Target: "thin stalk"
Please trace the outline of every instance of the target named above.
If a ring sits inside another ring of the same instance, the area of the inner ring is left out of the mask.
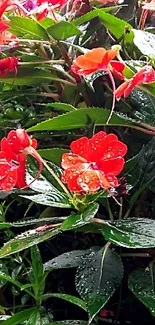
[[[46,63],[55,64],[65,64],[65,60],[46,60],[44,61],[35,61],[31,62],[33,61],[29,62],[20,62],[17,64],[22,66],[23,65],[28,65],[43,64],[48,64]]]
[[[120,200],[120,204],[119,215],[118,219],[121,220],[122,219],[123,207],[123,199],[121,196]]]
[[[114,219],[110,206],[109,201],[110,200],[106,199],[107,203],[107,206],[110,220],[111,220],[113,223]]]
[[[111,118],[114,111],[115,105],[115,99],[116,101],[115,92],[116,88],[115,84],[114,79],[110,70],[107,70],[108,75],[112,86],[113,96],[112,101],[112,105],[110,114],[107,120],[106,124],[108,124]]]
[[[150,258],[151,256],[147,253],[121,253],[120,256],[125,257],[146,257]]]

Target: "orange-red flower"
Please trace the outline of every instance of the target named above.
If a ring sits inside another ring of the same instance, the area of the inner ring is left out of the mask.
[[[123,69],[124,71],[125,66],[124,64],[118,61],[113,61],[113,59],[119,54],[118,50],[112,50],[114,49],[108,50],[103,49],[105,48],[96,48],[84,54],[77,57],[75,61],[71,67],[71,69],[75,74],[82,75],[86,75],[90,74],[99,70],[110,71],[113,73],[118,77],[123,80],[124,80]]]
[[[62,177],[62,181],[68,185],[69,190],[75,192],[88,193],[95,192],[101,188],[108,190],[109,188],[118,186],[118,180],[116,176],[121,172],[124,166],[124,160],[123,158],[127,151],[127,147],[123,142],[119,141],[116,135],[112,134],[107,135],[106,133],[101,131],[93,136],[91,139],[84,137],[72,142],[70,147],[73,153],[67,153],[63,154],[61,164],[64,170]]]
[[[14,57],[9,57],[7,58],[1,59],[0,62],[0,75],[4,76],[6,75],[6,71],[8,71],[13,72],[17,70],[18,64],[18,58]]]
[[[143,83],[150,83],[155,81],[155,72],[151,66],[147,65],[146,65],[134,75],[131,79],[126,81],[122,84],[116,89],[115,94],[116,98],[119,99],[120,99],[123,95],[125,99],[128,96],[135,86],[139,85]]]
[[[9,191],[16,186],[20,188],[28,187],[25,180],[26,166],[26,152],[29,152],[29,148],[36,149],[37,145],[37,141],[29,136],[25,130],[21,129],[16,129],[18,130],[13,130],[9,132],[7,138],[2,138],[1,142],[0,161],[0,189],[2,190]]]

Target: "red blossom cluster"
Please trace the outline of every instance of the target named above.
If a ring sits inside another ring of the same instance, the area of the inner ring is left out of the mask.
[[[15,186],[19,188],[23,188],[28,186],[27,185],[25,180],[26,162],[26,156],[24,152],[28,148],[30,147],[36,149],[37,147],[37,142],[36,140],[31,138],[24,129],[16,129],[18,130],[13,130],[9,132],[7,138],[3,137],[1,141],[0,162],[0,190],[8,191],[12,190]]]
[[[108,134],[108,136],[105,132],[101,131],[96,134],[90,139],[86,137],[82,137],[82,138],[72,142],[70,146],[72,153],[67,153],[63,154],[61,164],[64,170],[62,177],[62,181],[67,184],[70,191],[84,193],[88,193],[95,192],[101,188],[107,189],[118,186],[118,180],[116,176],[122,172],[124,165],[124,157],[127,151],[127,146],[123,142],[119,141],[116,135],[112,134]]]

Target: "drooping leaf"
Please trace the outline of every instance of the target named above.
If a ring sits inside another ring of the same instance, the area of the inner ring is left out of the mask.
[[[129,288],[134,294],[150,311],[153,317],[154,316],[155,317],[155,270],[155,266],[152,266],[150,270],[146,269],[147,270],[141,270],[141,269],[133,271],[130,275],[128,284]]]
[[[118,286],[119,286],[122,279],[123,273],[123,269],[121,261],[119,256],[108,248],[106,246],[96,253],[92,252],[84,259],[82,264],[78,267],[76,275],[76,288],[82,298],[85,302],[87,306],[89,314],[89,324],[95,316],[106,303],[115,291]]]
[[[91,222],[91,220],[96,214],[99,208],[99,204],[97,203],[91,203],[82,213],[78,214],[73,214],[71,215],[62,223],[61,228],[63,230],[70,230],[78,228],[87,224]]]
[[[38,231],[35,229],[24,232],[13,239],[6,243],[4,245],[0,250],[0,258],[2,258],[10,255],[23,250],[46,240],[56,235],[60,232],[60,229],[49,229],[42,231]]]
[[[129,248],[148,248],[155,247],[155,221],[151,219],[143,218],[128,218],[127,220],[117,221],[116,220],[113,224],[108,222],[102,226],[102,232],[106,240],[107,240],[117,245]]]
[[[78,306],[86,311],[87,311],[87,308],[85,303],[84,302],[84,301],[77,297],[71,295],[65,294],[54,293],[50,293],[48,294],[44,294],[43,296],[43,300],[45,300],[49,298],[57,298],[62,299]]]
[[[49,206],[61,208],[69,208],[73,205],[70,204],[68,199],[67,196],[59,192],[51,192],[50,195],[45,194],[27,195],[22,195],[20,196],[31,201],[35,203],[47,206]]]
[[[10,29],[13,34],[17,36],[21,36],[25,38],[46,40],[49,40],[49,38],[48,34],[44,28],[36,21],[35,21],[32,19],[27,17],[22,17],[16,16],[10,18],[9,26],[12,28]]]
[[[80,128],[85,128],[90,120],[97,125],[106,125],[106,123],[110,113],[110,110],[105,109],[93,108],[82,108],[84,109],[79,109],[75,111],[67,113],[62,115],[42,122],[34,126],[30,127],[27,131],[30,132],[34,131],[59,130],[68,130]],[[121,117],[117,115],[114,113],[108,125],[122,126],[130,126],[134,125],[134,121],[125,117]]]

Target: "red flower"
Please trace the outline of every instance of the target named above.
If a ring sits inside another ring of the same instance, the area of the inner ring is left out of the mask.
[[[9,27],[6,23],[8,22],[6,21],[0,21],[0,33],[4,32],[5,30],[9,28]]]
[[[37,3],[37,5],[42,5],[43,3],[47,3],[53,6],[57,9],[58,9],[65,5],[68,0],[38,0]]]
[[[125,99],[130,93],[134,87],[140,84],[145,83],[150,83],[155,81],[155,72],[151,66],[147,65],[144,67],[134,75],[131,79],[126,81],[122,84],[116,89],[115,94],[116,98],[119,99],[122,97],[120,96],[124,96]]]
[[[125,66],[124,64],[118,61],[113,61],[113,60],[118,54],[118,50],[106,50],[103,48],[96,48],[92,50],[83,55],[81,55],[76,59],[74,64],[71,66],[71,70],[76,74],[81,75],[85,75],[90,74],[99,70],[109,71],[113,72],[116,76],[123,80],[124,80],[123,69],[124,71]]]
[[[116,177],[122,170],[124,166],[124,160],[122,157],[126,154],[127,150],[127,146],[123,143],[119,141],[116,135],[112,134],[107,135],[106,133],[101,131],[93,136],[91,139],[84,137],[72,142],[70,147],[73,153],[67,153],[63,154],[61,164],[64,169],[62,176],[62,181],[67,184],[70,191],[77,192],[86,192],[88,193],[95,192],[101,188],[108,190],[109,188],[118,186],[118,180]]]
[[[6,74],[7,69],[8,71],[12,72],[16,71],[16,70],[18,66],[18,59],[15,57],[9,57],[7,58],[1,59],[0,62],[0,75],[5,76]]]
[[[30,147],[36,149],[37,145],[37,141],[28,136],[27,132],[25,130],[21,129],[17,129],[16,131],[10,131],[7,137],[8,138],[3,138],[1,141],[0,162],[0,166],[2,166],[2,168],[0,168],[0,188],[1,190],[10,191],[13,187],[18,186],[16,187],[22,188],[27,187],[27,185],[25,181],[26,163],[26,151],[28,152]]]

